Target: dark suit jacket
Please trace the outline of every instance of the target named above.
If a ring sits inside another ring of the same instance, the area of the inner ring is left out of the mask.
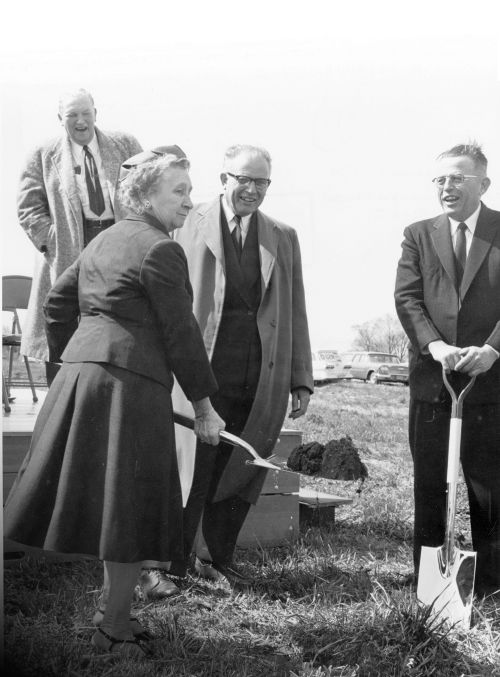
[[[443,215],[413,224],[405,229],[401,258],[398,265],[395,296],[397,313],[411,343],[410,360],[410,388],[414,399],[433,402],[439,399],[442,386],[442,366],[430,356],[427,345],[438,338],[458,347],[490,345],[500,352],[500,213],[482,205],[466,264],[460,292],[456,288],[454,257],[448,217]],[[473,389],[467,397],[468,403],[500,402],[500,360],[497,360],[488,372],[479,376]]]
[[[189,400],[197,400],[214,393],[217,388],[209,363],[199,328],[192,312],[192,294],[186,259],[181,246],[170,238],[155,219],[134,217],[122,221],[103,232],[90,243],[76,261],[58,278],[44,305],[51,362],[60,359],[67,362],[103,362],[124,368],[162,383],[171,391],[173,383],[172,370]]]

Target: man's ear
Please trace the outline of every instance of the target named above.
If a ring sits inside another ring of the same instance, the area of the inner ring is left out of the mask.
[[[491,183],[491,180],[487,177],[485,177],[481,182],[481,195],[483,195],[488,189]]]
[[[227,182],[227,174],[223,172],[220,175],[221,182],[223,186],[225,186]]]

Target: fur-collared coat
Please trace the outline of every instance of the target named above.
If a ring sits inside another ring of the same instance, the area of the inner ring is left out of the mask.
[[[21,176],[18,198],[18,215],[20,224],[38,251],[44,244],[48,250],[46,254],[37,254],[28,311],[24,324],[21,350],[22,354],[42,360],[49,359],[43,319],[42,306],[47,294],[59,275],[76,260],[83,248],[83,224],[82,209],[76,182],[69,137],[65,133],[35,150],[29,157]],[[116,196],[117,185],[121,164],[130,157],[142,150],[137,140],[131,135],[120,132],[102,132],[96,128],[96,134],[111,200],[117,221],[122,215]]]

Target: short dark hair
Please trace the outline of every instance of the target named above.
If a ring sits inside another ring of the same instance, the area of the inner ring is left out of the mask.
[[[468,143],[455,145],[450,149],[441,153],[437,159],[439,160],[448,157],[456,157],[465,156],[474,161],[476,167],[479,166],[483,168],[486,173],[488,161],[483,152],[480,144],[473,140]]]

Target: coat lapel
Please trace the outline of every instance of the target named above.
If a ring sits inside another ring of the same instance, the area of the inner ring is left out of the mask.
[[[271,219],[261,212],[257,212],[258,239],[259,243],[260,259],[261,271],[263,283],[262,290],[262,296],[264,296],[265,292],[269,286],[271,275],[275,264],[277,253],[279,231]]]
[[[437,254],[447,274],[455,287],[457,282],[455,267],[455,260],[448,217],[443,214],[436,218],[434,225],[435,230],[432,232],[431,237]]]
[[[262,297],[269,286],[270,280],[276,259],[277,253],[279,231],[272,220],[262,212],[257,211],[257,223],[261,272],[263,282],[262,289]],[[204,241],[225,272],[225,264],[223,246],[220,227],[220,197],[206,206],[202,205],[199,209],[198,229]]]
[[[122,162],[123,162],[123,156],[115,142],[96,128],[96,134],[102,163],[106,178],[106,182],[112,205],[114,205],[115,197],[115,191]]]
[[[60,180],[60,185],[65,193],[76,223],[81,224],[82,220],[81,205],[76,183],[73,157],[71,151],[71,146],[68,138],[65,134],[58,144],[52,157],[52,162]]]
[[[460,293],[461,299],[464,298],[472,282],[490,249],[496,236],[497,236],[500,230],[500,224],[497,218],[489,209],[482,205],[478,220],[467,259],[461,286]]]
[[[219,198],[207,205],[203,205],[199,206],[197,227],[203,240],[218,262],[224,269],[225,265],[220,225],[220,203]]]

